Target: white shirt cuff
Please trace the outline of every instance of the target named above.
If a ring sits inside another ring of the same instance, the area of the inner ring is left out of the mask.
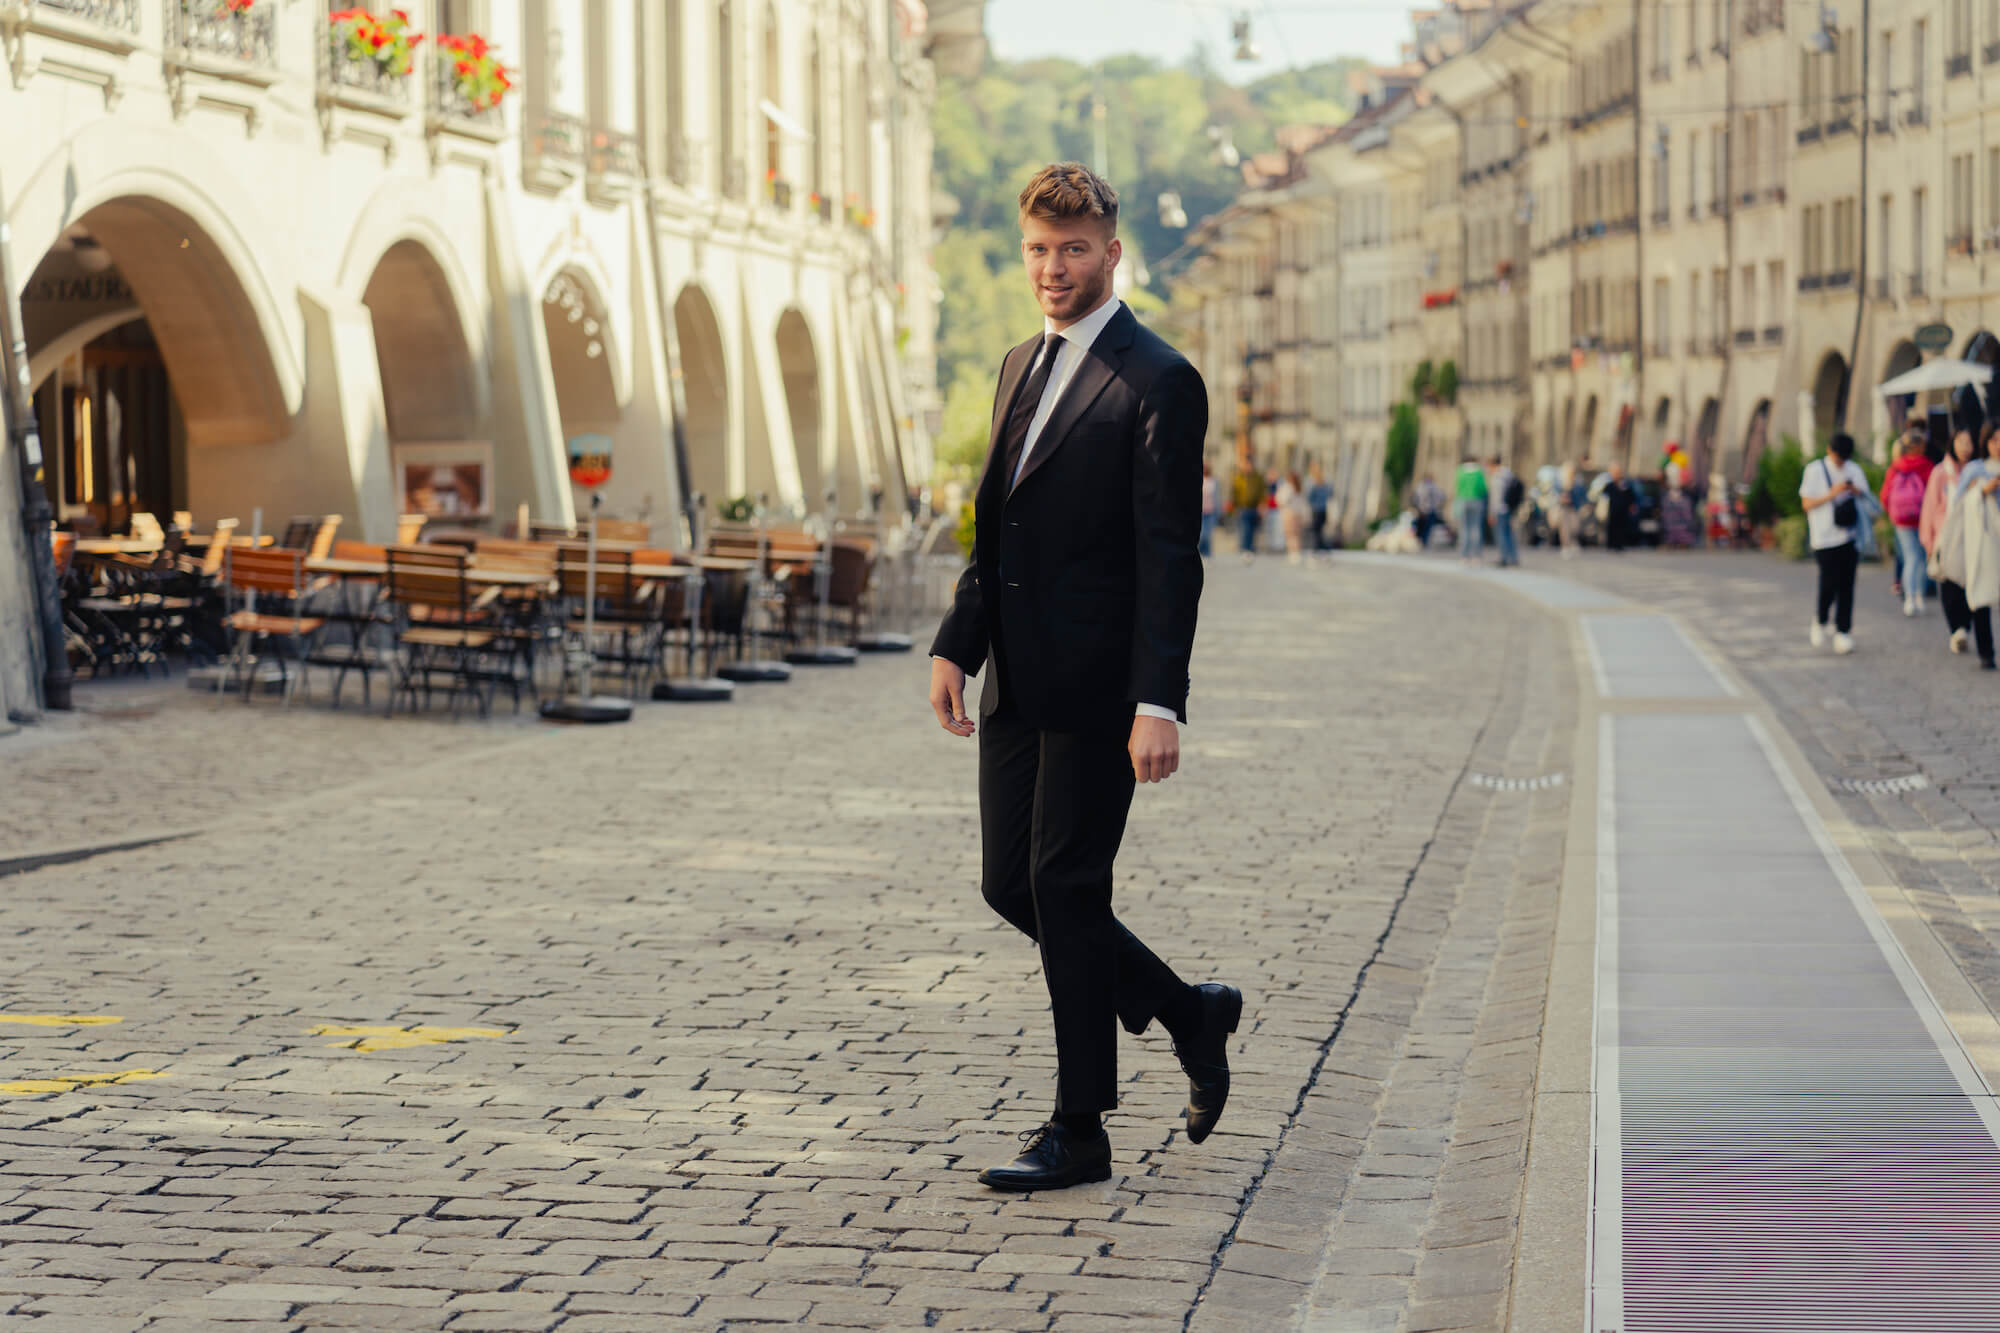
[[[1139,703],[1136,707],[1136,716],[1155,718],[1174,722],[1178,722],[1178,715],[1174,710],[1153,704]]]

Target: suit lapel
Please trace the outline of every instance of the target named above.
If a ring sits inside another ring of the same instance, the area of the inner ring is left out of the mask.
[[[1042,336],[1038,333],[1035,337],[1014,347],[1003,360],[1002,374],[996,394],[993,417],[990,424],[988,458],[974,495],[984,491],[988,480],[998,465],[999,435],[1011,411],[1032,358],[1031,349],[1039,346]]]
[[[1053,455],[1115,377],[1125,349],[1131,345],[1136,321],[1129,308],[1121,306],[1083,355],[1083,360],[1069,381],[1029,455],[1013,488],[1018,489]]]

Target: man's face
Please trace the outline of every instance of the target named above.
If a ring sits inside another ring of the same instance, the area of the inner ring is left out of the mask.
[[[1022,254],[1032,289],[1045,316],[1063,327],[1095,309],[1110,291],[1113,272],[1122,253],[1119,239],[1107,235],[1105,225],[1093,219],[1061,222],[1029,217],[1022,219]]]

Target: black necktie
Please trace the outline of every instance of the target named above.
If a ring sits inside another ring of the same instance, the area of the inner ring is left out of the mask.
[[[1047,388],[1055,359],[1058,341],[1057,335],[1046,333],[1032,372],[1017,394],[1006,422],[1002,437],[1006,487],[1011,490],[1021,462],[1030,426]]]

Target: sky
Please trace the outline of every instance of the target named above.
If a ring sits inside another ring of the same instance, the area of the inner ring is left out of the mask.
[[[1294,64],[1309,65],[1341,55],[1358,55],[1384,64],[1399,59],[1400,44],[1410,36],[1409,7],[1392,0],[1199,0],[987,0],[986,29],[995,56],[1010,60],[1061,53],[1084,61],[1134,51],[1177,64],[1199,41],[1207,41],[1225,77],[1244,83]],[[1254,43],[1262,50],[1259,62],[1239,64],[1232,57],[1231,20],[1239,11],[1250,15]]]

